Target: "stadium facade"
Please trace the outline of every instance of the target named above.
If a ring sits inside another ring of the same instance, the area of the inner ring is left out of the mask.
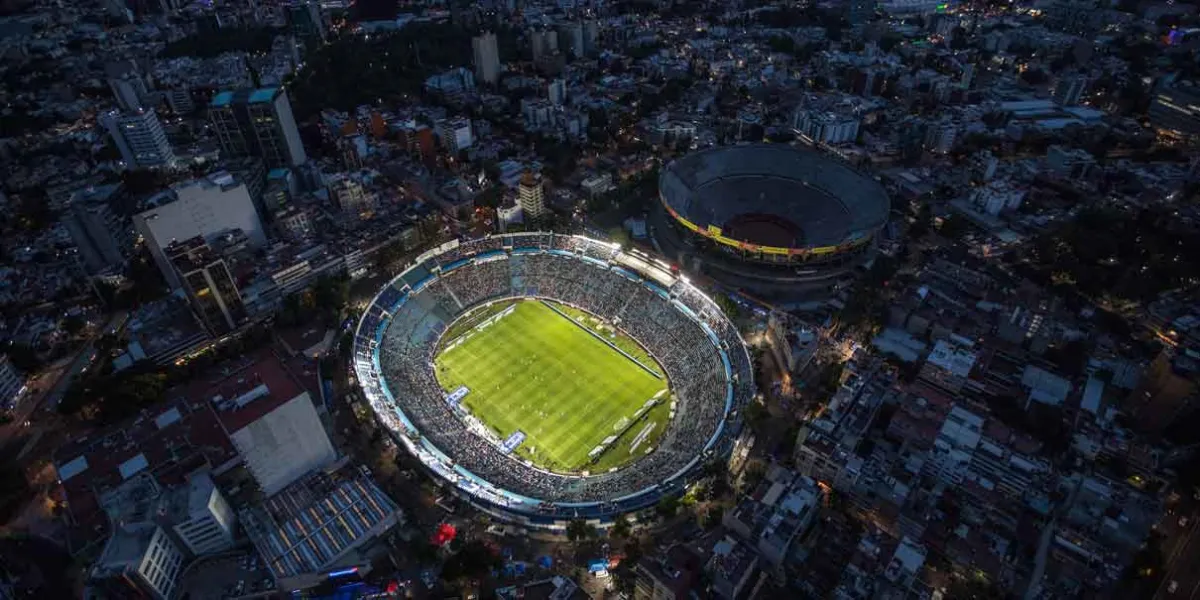
[[[741,337],[714,302],[661,261],[590,238],[543,233],[492,236],[462,243],[455,241],[428,252],[379,291],[355,330],[353,366],[359,385],[382,423],[434,476],[448,483],[459,497],[490,514],[531,528],[561,530],[571,518],[584,518],[602,526],[616,516],[655,505],[664,496],[681,492],[697,477],[702,463],[726,457],[741,427],[740,409],[755,391],[750,359]],[[665,370],[677,398],[672,419],[656,448],[625,466],[597,474],[564,474],[547,471],[506,452],[502,445],[471,431],[459,405],[437,384],[432,364],[441,336],[453,322],[473,308],[507,298],[541,298],[576,306],[615,324],[649,351]]]
[[[780,297],[810,295],[832,289],[872,256],[875,237],[886,223],[891,205],[883,186],[838,159],[813,151],[780,144],[758,144],[710,148],[668,163],[659,177],[660,209],[652,220],[655,239],[670,258],[734,287],[745,288],[770,300]]]

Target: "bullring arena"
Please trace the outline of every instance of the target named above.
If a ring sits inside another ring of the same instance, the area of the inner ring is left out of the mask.
[[[887,223],[891,204],[886,192],[877,181],[833,156],[783,144],[751,144],[710,148],[683,157],[663,166],[659,181],[660,201],[650,216],[650,226],[659,250],[667,257],[691,271],[701,272],[731,287],[743,289],[761,297],[774,300],[828,292],[871,258],[876,236]]]

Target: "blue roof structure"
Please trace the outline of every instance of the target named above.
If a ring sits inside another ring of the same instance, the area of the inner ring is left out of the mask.
[[[257,89],[249,94],[248,103],[264,103],[271,102],[278,92],[278,88],[274,87]]]
[[[228,91],[224,92],[221,92],[215,95],[211,103],[212,106],[216,107],[229,105],[232,101],[235,93]]]

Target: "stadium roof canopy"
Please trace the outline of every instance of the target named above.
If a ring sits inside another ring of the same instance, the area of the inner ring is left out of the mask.
[[[886,224],[890,203],[886,193],[880,184],[837,159],[816,152],[779,144],[757,144],[713,148],[695,153],[673,162],[662,172],[659,184],[664,203],[676,214],[704,231],[749,244],[786,248],[807,248],[833,246],[862,239]]]

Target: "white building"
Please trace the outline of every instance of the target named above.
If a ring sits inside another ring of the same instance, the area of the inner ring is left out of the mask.
[[[475,90],[475,76],[472,71],[462,67],[458,67],[442,73],[433,75],[426,79],[425,86],[428,90],[438,91],[447,94],[452,94]]]
[[[909,587],[916,579],[926,560],[927,551],[923,545],[905,536],[901,541],[884,571],[884,575],[890,582]]]
[[[234,544],[236,516],[207,473],[200,473],[191,477],[187,484],[172,490],[163,496],[160,505],[160,513],[170,522],[176,535],[193,555],[202,555],[215,553],[230,549]]]
[[[937,123],[932,123],[927,127],[924,142],[924,147],[932,152],[943,154],[948,153],[954,146],[957,134],[957,125],[949,121],[945,121]]]
[[[166,91],[164,95],[171,111],[177,115],[182,115],[189,114],[195,111],[195,103],[190,90],[186,88],[177,88]]]
[[[230,438],[265,495],[270,496],[311,471],[330,465],[336,460],[336,453],[321,423],[312,400],[308,392],[302,392],[230,434]],[[228,406],[222,410],[236,411],[240,407],[257,400],[265,402],[272,393],[265,382],[226,402]]]
[[[933,475],[944,481],[961,484],[968,472],[975,449],[979,446],[982,435],[983,418],[956,405],[947,416],[935,440],[933,449],[930,453],[930,461],[926,464],[933,470]]]
[[[562,79],[553,79],[548,86],[548,99],[551,104],[558,106],[564,105],[566,98],[566,82]]]
[[[551,112],[553,108],[548,102],[543,100],[526,98],[522,100],[521,105],[522,114],[525,119],[527,127],[537,129],[545,126],[551,122]]]
[[[169,166],[175,162],[175,157],[162,127],[153,109],[140,109],[122,113],[113,111],[102,116],[100,121],[111,136],[122,156],[123,161],[130,167],[146,167]]]
[[[1086,177],[1095,163],[1095,158],[1085,150],[1080,148],[1068,149],[1058,145],[1052,145],[1047,150],[1046,163],[1049,170],[1059,177],[1073,179]]]
[[[1027,410],[1033,401],[1052,406],[1062,406],[1073,390],[1073,384],[1065,378],[1033,365],[1027,365],[1022,374],[1021,384],[1029,393],[1025,406]]]
[[[25,377],[18,372],[7,355],[0,355],[0,407],[9,408],[15,405],[21,394],[25,388]]]
[[[144,240],[169,285],[175,289],[180,288],[180,282],[165,250],[172,242],[180,242],[200,236],[210,243],[222,234],[238,230],[242,231],[253,246],[265,246],[266,237],[260,217],[245,185],[226,172],[218,172],[205,177],[180,184],[150,200],[148,208],[133,217],[134,227]]]
[[[973,157],[972,165],[973,169],[979,180],[986,182],[991,180],[995,176],[999,161],[990,150],[982,150]]]
[[[310,217],[307,210],[293,206],[275,214],[275,219],[276,223],[287,238],[294,241],[304,239],[309,237],[313,234],[313,229]]]
[[[521,207],[517,202],[515,196],[511,194],[506,194],[504,199],[497,206],[497,213],[498,227],[501,232],[507,232],[510,226],[523,222],[523,213]]]
[[[374,195],[367,192],[359,181],[346,175],[339,175],[329,179],[326,186],[331,200],[346,214],[361,217],[370,213],[374,208]]]
[[[118,596],[125,594],[129,597],[150,597],[164,600],[172,597],[183,562],[184,555],[163,528],[153,523],[141,523],[137,525],[118,528],[112,535],[92,570],[91,579]]]
[[[608,192],[615,188],[611,173],[601,173],[585,179],[581,183],[581,188],[585,191],[593,198]]]
[[[473,144],[473,133],[471,121],[463,116],[440,121],[438,125],[438,135],[448,152],[455,153],[470,148]]]
[[[499,78],[500,64],[496,34],[489,32],[473,38],[472,43],[474,63],[477,79],[487,84],[496,84]]]
[[[833,145],[854,142],[857,138],[861,120],[855,117],[826,112],[820,113],[804,110],[797,110],[794,116],[793,125],[796,132],[807,137],[815,142]]]
[[[1020,207],[1026,191],[1018,189],[1006,181],[993,181],[986,185],[972,190],[970,200],[976,207],[990,215],[997,215],[1004,210],[1014,210]]]

